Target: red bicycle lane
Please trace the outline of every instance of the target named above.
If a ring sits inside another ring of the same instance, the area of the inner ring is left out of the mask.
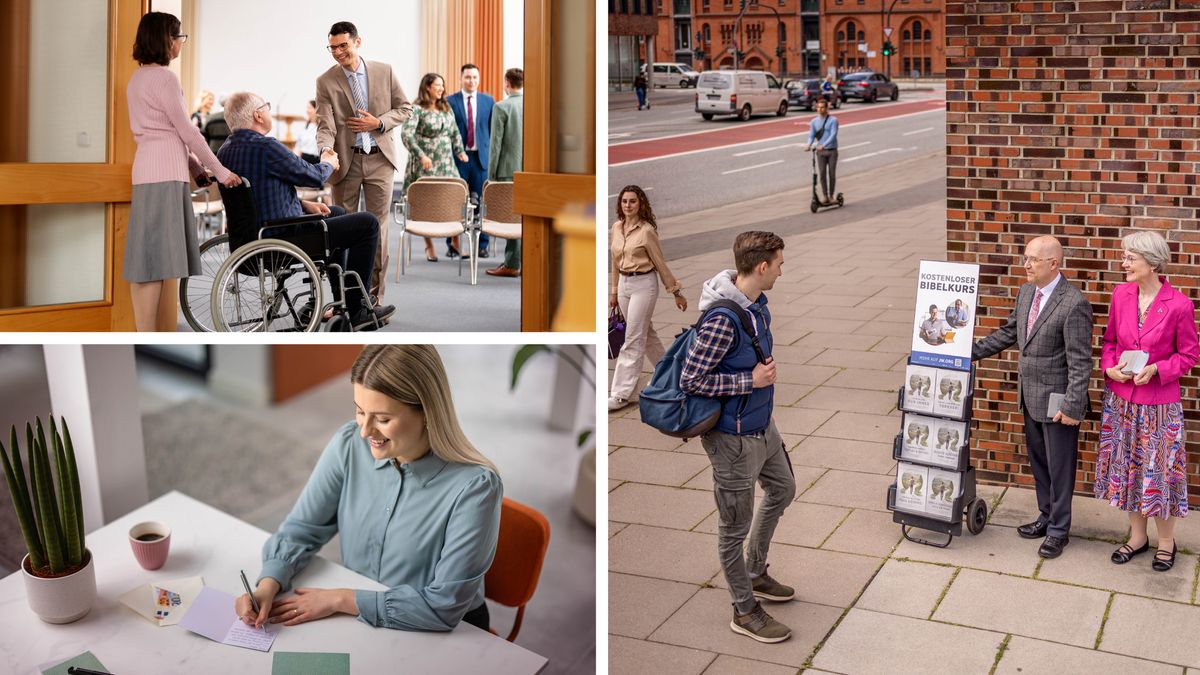
[[[812,115],[803,119],[785,118],[757,124],[730,126],[724,129],[703,131],[675,136],[641,141],[633,141],[608,146],[609,166],[613,166],[638,161],[765,140],[807,131]],[[835,114],[841,126],[945,108],[945,100],[940,98],[891,104],[884,106],[866,106],[848,110],[843,108]]]

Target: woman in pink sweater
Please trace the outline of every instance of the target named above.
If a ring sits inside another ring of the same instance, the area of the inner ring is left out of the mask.
[[[164,280],[199,274],[201,270],[195,220],[190,197],[189,173],[200,181],[209,168],[226,187],[239,184],[241,179],[221,165],[189,118],[179,80],[166,66],[179,55],[187,36],[181,33],[181,23],[174,15],[152,11],[142,17],[136,34],[133,57],[140,65],[126,88],[131,128],[137,145],[132,174],[133,189],[124,266],[124,278],[130,282],[137,331],[152,331],[156,329]]]

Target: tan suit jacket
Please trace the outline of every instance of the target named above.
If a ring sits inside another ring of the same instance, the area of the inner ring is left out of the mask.
[[[340,165],[338,170],[330,179],[330,183],[340,183],[351,168],[349,159],[356,135],[345,123],[348,118],[358,116],[349,83],[341,65],[336,64],[318,78],[316,83],[317,119],[317,148],[332,147],[338,154]],[[405,95],[391,66],[385,63],[366,61],[368,111],[383,122],[383,130],[370,131],[372,138],[395,169],[400,169],[391,129],[401,125],[411,114],[412,107]]]

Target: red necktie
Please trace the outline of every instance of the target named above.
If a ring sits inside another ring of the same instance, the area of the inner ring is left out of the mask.
[[[466,142],[466,147],[470,149],[474,148],[474,120],[472,102],[472,96],[467,96],[467,119]]]
[[[1039,314],[1042,295],[1042,291],[1038,290],[1035,295],[1028,318],[1026,335],[1027,339],[1033,328]]]

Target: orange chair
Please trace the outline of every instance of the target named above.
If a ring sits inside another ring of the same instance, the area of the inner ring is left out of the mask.
[[[550,528],[547,519],[537,510],[507,498],[503,498],[497,547],[492,565],[485,577],[485,594],[487,598],[505,606],[518,608],[511,632],[506,639],[511,642],[515,640],[522,622],[525,606],[534,595],[549,542]]]

